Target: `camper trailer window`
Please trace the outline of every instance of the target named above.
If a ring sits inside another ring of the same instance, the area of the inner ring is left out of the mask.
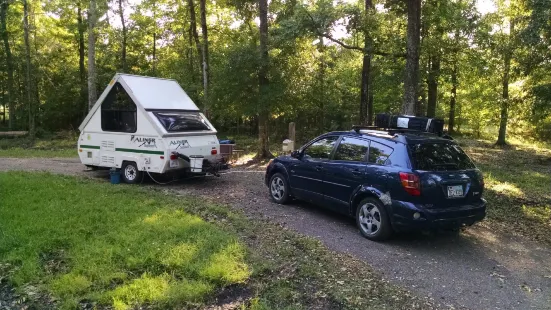
[[[110,91],[101,106],[101,123],[103,131],[114,132],[123,132],[134,133],[137,129],[137,109],[135,104],[120,83],[116,83]]]
[[[205,120],[199,112],[181,112],[154,112],[154,115],[158,118],[160,122],[168,132],[178,132],[201,131],[209,131],[211,130]]]

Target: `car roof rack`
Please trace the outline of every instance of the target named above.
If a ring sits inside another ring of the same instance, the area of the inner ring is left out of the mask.
[[[357,133],[379,134],[385,133],[390,135],[403,134],[407,134],[407,133],[424,135],[433,136],[438,136],[446,139],[453,140],[453,138],[444,132],[441,135],[434,133],[421,130],[402,128],[383,128],[375,126],[352,125],[352,129]]]
[[[419,133],[423,134],[425,134],[423,133],[435,135],[432,133],[421,130],[412,129],[400,128],[385,128],[374,126],[355,125],[351,128],[358,133],[363,132],[365,132],[370,133],[368,132],[378,133],[385,132],[390,134],[403,133]]]

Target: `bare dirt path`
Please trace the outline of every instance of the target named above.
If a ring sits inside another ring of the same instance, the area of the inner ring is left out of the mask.
[[[296,202],[286,206],[280,206],[270,202],[263,181],[263,171],[247,171],[236,169],[231,173],[215,179],[211,177],[190,179],[162,186],[146,181],[144,185],[162,188],[178,194],[189,194],[203,197],[210,200],[228,204],[253,218],[267,218],[283,224],[297,232],[317,238],[332,250],[351,254],[367,262],[382,274],[385,278],[422,296],[430,296],[438,303],[458,308],[483,309],[551,309],[551,249],[543,245],[518,236],[493,231],[483,225],[476,225],[457,235],[447,234],[438,236],[418,234],[396,236],[393,240],[383,243],[377,243],[366,240],[358,233],[352,220],[307,204]],[[0,170],[49,171],[55,173],[107,179],[106,171],[94,172],[86,171],[77,159],[16,159],[0,158]]]

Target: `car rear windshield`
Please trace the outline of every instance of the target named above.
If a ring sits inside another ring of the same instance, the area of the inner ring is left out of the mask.
[[[440,171],[459,170],[474,169],[475,166],[471,160],[457,144],[453,143],[421,143],[410,145],[410,148],[414,169],[429,171]]]
[[[201,131],[209,131],[211,130],[209,126],[206,121],[199,112],[188,112],[173,111],[169,112],[153,112],[153,113],[168,132],[178,132]]]

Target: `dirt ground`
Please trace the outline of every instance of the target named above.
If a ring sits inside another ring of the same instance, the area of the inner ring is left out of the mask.
[[[542,244],[528,240],[524,237],[491,229],[483,222],[467,229],[459,234],[441,234],[437,235],[417,234],[399,235],[385,243],[372,242],[360,236],[353,220],[308,204],[297,202],[282,207],[269,201],[267,189],[263,183],[264,172],[260,167],[245,169],[237,168],[219,178],[209,177],[188,179],[160,186],[147,178],[141,186],[165,189],[171,193],[191,195],[226,204],[243,212],[252,219],[266,218],[284,225],[302,234],[317,238],[331,250],[350,254],[368,263],[388,280],[422,296],[432,297],[436,302],[456,308],[485,309],[551,309],[551,249]],[[102,179],[108,182],[108,173],[104,171],[91,172],[85,169],[78,159],[20,159],[0,158],[0,171],[12,170],[41,171]]]

